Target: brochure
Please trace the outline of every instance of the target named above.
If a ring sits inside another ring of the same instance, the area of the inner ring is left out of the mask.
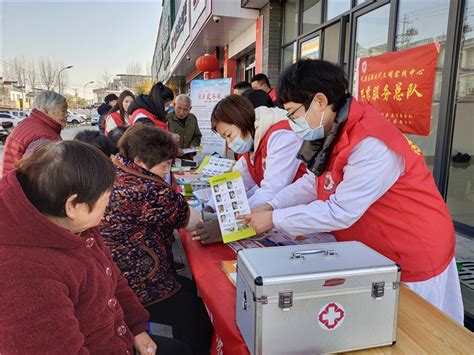
[[[231,171],[236,161],[229,159],[220,158],[213,156],[206,156],[201,163],[197,170],[197,173],[201,173],[205,176],[217,176]]]
[[[335,238],[332,234],[326,233],[316,233],[304,235],[293,236],[283,230],[273,229],[270,231],[262,234],[245,240],[241,240],[230,243],[227,245],[236,253],[242,249],[255,248],[290,245],[323,243],[330,242],[336,242]]]
[[[226,275],[229,280],[233,285],[235,287],[236,287],[237,279],[237,272],[236,265],[237,261],[235,260],[226,260],[221,262],[221,268]]]
[[[241,215],[250,214],[250,210],[240,170],[209,178],[212,194],[212,199],[216,207],[217,216],[224,243],[228,243],[256,235],[255,231],[241,220],[236,219],[236,215]]]

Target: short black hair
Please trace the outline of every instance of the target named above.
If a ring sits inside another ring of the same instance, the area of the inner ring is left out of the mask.
[[[133,162],[137,158],[146,165],[149,170],[161,162],[176,158],[178,153],[178,147],[170,134],[156,127],[152,127],[145,125],[139,124],[132,126],[127,130],[119,141],[119,150],[121,155],[125,158]]]
[[[256,81],[265,83],[268,87],[271,87],[269,80],[267,76],[268,75],[262,74],[264,73],[259,73],[252,77],[251,82],[255,82]]]
[[[233,86],[233,89],[243,90],[247,90],[252,88],[251,84],[249,82],[245,81],[241,81],[237,83]]]
[[[89,130],[85,130],[78,133],[74,138],[74,140],[78,140],[92,145],[99,149],[101,151],[107,156],[109,157],[117,153],[118,151],[117,147],[112,142],[108,137],[100,134],[99,131]]]
[[[305,108],[308,109],[312,98],[317,93],[322,93],[328,98],[328,103],[333,105],[333,111],[338,112],[342,107],[348,92],[348,81],[344,70],[340,67],[327,61],[319,60],[303,59],[287,67],[280,77],[278,88],[278,101],[282,104],[289,102],[305,104]]]
[[[118,143],[120,139],[128,128],[130,127],[128,126],[117,126],[109,132],[107,136],[115,147],[118,149]]]
[[[119,99],[117,95],[112,93],[113,94],[108,94],[106,97],[105,95],[104,102],[107,104],[112,101],[117,100]]]
[[[261,90],[258,90],[250,89],[241,94],[243,95],[242,96],[248,99],[252,104],[254,108],[256,108],[262,106],[271,107],[275,107],[271,98],[265,91]]]
[[[74,203],[86,203],[91,211],[100,197],[112,188],[115,180],[116,170],[110,159],[94,146],[80,141],[69,141],[53,142],[49,141],[36,148],[29,156],[16,162],[16,176],[27,198],[33,206],[45,215],[57,217],[66,217],[65,203],[71,195],[78,194]]]

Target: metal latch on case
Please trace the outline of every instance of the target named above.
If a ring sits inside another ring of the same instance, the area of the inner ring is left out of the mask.
[[[289,308],[291,308],[293,304],[293,292],[283,292],[279,293],[279,308],[281,308],[283,310],[289,310]]]
[[[384,296],[384,292],[385,282],[381,281],[383,282],[373,282],[372,285],[372,297],[378,299],[383,297]]]

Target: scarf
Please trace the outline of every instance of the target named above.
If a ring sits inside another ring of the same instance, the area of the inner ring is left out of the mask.
[[[351,97],[348,95],[343,106],[338,112],[329,132],[326,137],[315,141],[304,141],[297,155],[298,159],[302,160],[309,170],[317,176],[321,176],[325,170],[327,162],[334,146],[337,141],[338,135],[347,120],[351,101]]]

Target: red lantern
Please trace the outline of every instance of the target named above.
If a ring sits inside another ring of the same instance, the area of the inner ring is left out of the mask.
[[[205,54],[204,56],[199,57],[196,61],[196,67],[199,71],[206,72],[214,72],[219,70],[220,69],[220,65],[218,60],[217,59],[214,55]]]
[[[217,79],[222,78],[222,74],[220,70],[216,71],[210,72],[205,72],[204,75],[204,79]]]

